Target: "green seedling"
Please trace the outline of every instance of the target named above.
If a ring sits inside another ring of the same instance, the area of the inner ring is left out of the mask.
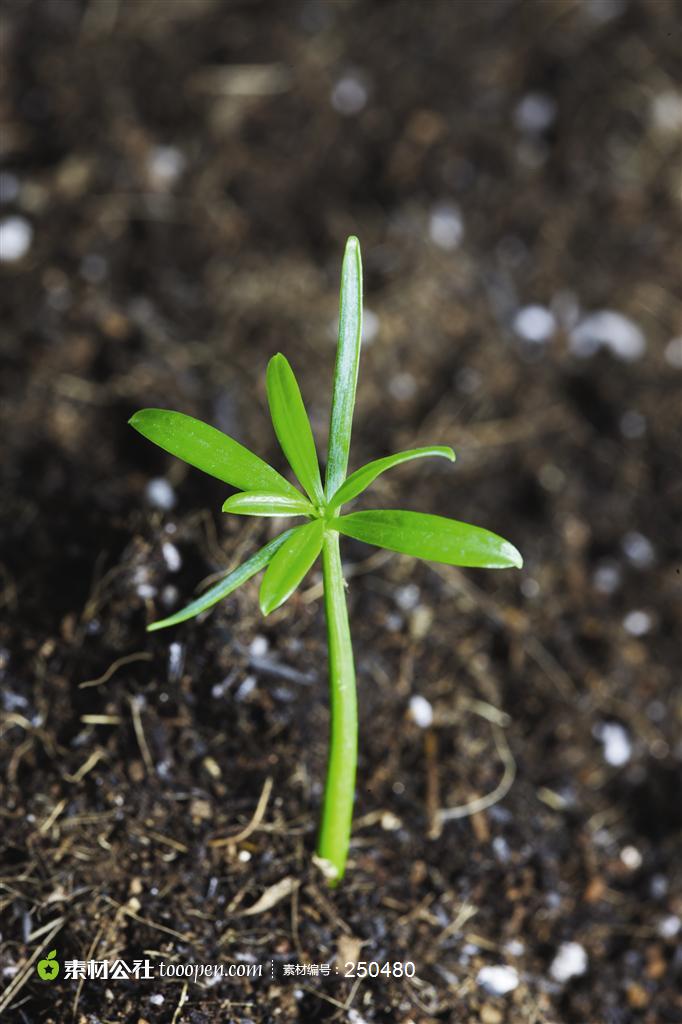
[[[305,518],[306,522],[280,534],[182,610],[147,627],[152,631],[179,624],[209,609],[263,569],[259,606],[266,616],[282,605],[294,592],[321,554],[328,639],[331,716],[329,757],[317,854],[331,884],[336,884],[344,875],[350,840],[356,774],[358,721],[354,664],[339,543],[342,535],[393,551],[451,565],[490,568],[522,567],[522,557],[512,544],[487,530],[437,515],[397,510],[368,510],[342,514],[342,506],[357,498],[380,474],[407,461],[428,456],[456,459],[450,446],[430,446],[405,451],[370,462],[347,477],[347,471],[362,333],[362,271],[359,241],[354,236],[347,240],[342,270],[338,348],[335,367],[325,481],[323,486],[312,430],[294,373],[283,354],[274,355],[267,368],[267,397],[276,436],[301,489],[232,438],[206,424],[182,413],[158,409],[139,410],[129,421],[133,427],[164,450],[239,490],[222,504],[223,512],[252,516]]]

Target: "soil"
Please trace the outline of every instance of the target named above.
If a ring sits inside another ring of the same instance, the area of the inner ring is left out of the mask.
[[[422,1024],[663,1024],[680,1020],[681,917],[680,468],[682,69],[679,7],[664,0],[457,3],[7,0],[2,17],[3,202],[1,578],[0,1016],[10,1024],[195,1024],[281,1021]],[[182,410],[214,423],[283,468],[266,410],[263,373],[270,354],[283,350],[296,368],[320,442],[326,434],[341,251],[351,231],[363,242],[368,318],[356,412],[352,465],[419,443],[452,444],[458,463],[418,461],[381,479],[361,506],[418,508],[481,524],[509,538],[526,557],[523,572],[457,571],[343,542],[359,685],[361,743],[356,816],[347,881],[331,892],[312,860],[327,748],[326,642],[317,568],[283,609],[262,620],[254,580],[206,617],[168,632],[145,634],[145,624],[188,601],[202,581],[241,560],[271,533],[268,525],[220,515],[227,488],[164,455],[126,426],[133,411],[149,404]],[[263,977],[67,979],[67,960],[263,966]],[[415,965],[377,978],[344,977],[353,961]],[[56,981],[41,981],[34,966],[54,948],[61,967]],[[475,813],[446,813],[490,794]]]

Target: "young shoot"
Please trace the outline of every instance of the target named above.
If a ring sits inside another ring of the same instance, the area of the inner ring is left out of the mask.
[[[302,518],[304,522],[281,533],[182,610],[147,627],[151,631],[177,625],[211,608],[260,571],[265,570],[260,587],[260,609],[267,616],[288,600],[321,554],[328,643],[331,716],[328,767],[317,849],[318,857],[332,885],[343,879],[349,849],[356,774],[358,723],[354,664],[340,551],[340,538],[349,537],[393,551],[456,566],[494,568],[522,567],[522,557],[512,544],[488,530],[437,515],[392,509],[342,512],[342,507],[357,498],[379,475],[411,459],[435,456],[455,461],[454,451],[445,445],[416,448],[372,461],[347,476],[362,332],[362,273],[359,240],[350,236],[346,245],[341,277],[339,333],[324,484],[311,427],[294,373],[284,355],[276,354],[267,367],[267,397],[276,437],[301,488],[296,486],[241,444],[213,427],[184,414],[162,409],[143,409],[129,420],[134,429],[169,453],[238,490],[222,506],[224,512],[249,516]]]

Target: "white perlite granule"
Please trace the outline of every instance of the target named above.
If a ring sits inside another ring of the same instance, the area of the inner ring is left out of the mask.
[[[504,965],[484,966],[477,975],[477,984],[491,995],[504,995],[514,990],[519,985],[519,976],[515,968]]]
[[[25,218],[15,215],[0,221],[0,259],[4,262],[16,262],[25,256],[31,245],[33,234],[32,226]]]
[[[431,704],[427,699],[420,695],[415,695],[411,697],[409,707],[411,716],[414,721],[419,727],[424,729],[430,727],[433,721],[433,709]]]
[[[588,957],[584,948],[576,942],[566,942],[561,944],[550,967],[550,975],[557,982],[564,983],[574,977],[580,976],[586,973],[588,966]]]

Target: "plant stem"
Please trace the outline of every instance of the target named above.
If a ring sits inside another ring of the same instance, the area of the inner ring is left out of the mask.
[[[331,718],[329,755],[321,825],[318,843],[318,856],[329,863],[333,872],[330,882],[335,885],[343,878],[350,840],[357,759],[357,704],[354,663],[339,545],[339,534],[332,530],[326,530],[323,544],[323,576],[328,638]]]

